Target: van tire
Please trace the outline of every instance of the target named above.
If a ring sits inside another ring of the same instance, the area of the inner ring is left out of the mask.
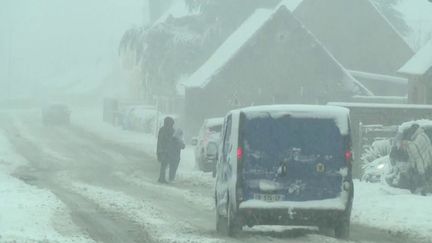
[[[337,221],[334,230],[335,228],[335,237],[339,239],[348,239],[350,234],[350,219],[345,216],[342,217],[342,218]]]
[[[215,178],[217,173],[216,168],[216,166],[213,166],[212,173],[212,177]]]
[[[220,215],[217,209],[216,210],[216,231],[220,234],[227,235],[228,230],[227,223],[227,218]]]
[[[228,200],[228,212],[227,223],[227,227],[228,233],[227,231],[228,236],[233,237],[240,233],[242,229],[242,226],[240,221],[238,215],[234,212],[232,204]]]

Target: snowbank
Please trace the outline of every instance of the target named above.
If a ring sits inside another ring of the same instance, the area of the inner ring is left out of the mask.
[[[427,241],[432,239],[432,196],[422,196],[414,195],[406,190],[391,188],[384,185],[355,181],[355,192],[352,216],[352,222],[354,223],[366,225],[378,228],[395,233],[403,233],[415,237],[422,238]]]
[[[0,132],[0,196],[1,200],[0,207],[0,242],[94,242],[86,236],[79,234],[78,230],[73,224],[69,216],[66,208],[51,192],[31,186],[16,178],[10,175],[20,166],[25,166],[26,161],[13,150],[13,148],[5,136]]]

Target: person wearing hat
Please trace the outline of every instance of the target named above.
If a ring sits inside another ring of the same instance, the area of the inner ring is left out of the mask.
[[[164,124],[163,125],[160,129],[158,133],[157,148],[157,160],[161,163],[159,179],[158,180],[159,183],[167,183],[166,178],[166,172],[168,165],[169,167],[171,157],[170,154],[173,151],[170,151],[170,146],[174,137],[174,119],[170,117],[166,117],[164,120]]]

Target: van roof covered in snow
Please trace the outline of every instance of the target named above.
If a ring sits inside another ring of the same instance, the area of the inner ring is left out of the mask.
[[[224,121],[224,118],[208,118],[210,119],[206,119],[207,126],[213,126],[222,125]]]
[[[239,109],[233,112],[240,112],[245,113],[248,118],[253,118],[262,116],[263,114],[273,116],[271,117],[277,118],[285,116],[290,116],[300,118],[332,119],[334,120],[339,129],[341,133],[345,135],[349,133],[349,122],[348,118],[349,114],[349,110],[346,108],[333,106],[315,105],[271,105],[267,106],[260,106],[250,107]]]

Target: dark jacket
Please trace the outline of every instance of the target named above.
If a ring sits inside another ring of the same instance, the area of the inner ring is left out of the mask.
[[[159,131],[158,135],[157,148],[157,158],[159,162],[166,161],[170,158],[169,153],[171,149],[171,147],[170,142],[171,144],[173,139],[174,129],[171,127],[163,126]]]

